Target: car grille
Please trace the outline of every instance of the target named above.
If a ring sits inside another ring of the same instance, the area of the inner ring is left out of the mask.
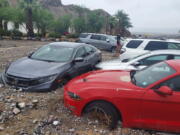
[[[6,78],[7,84],[14,86],[21,87],[26,87],[30,86],[35,85],[38,83],[37,81],[25,78],[13,76],[8,74],[6,74]]]

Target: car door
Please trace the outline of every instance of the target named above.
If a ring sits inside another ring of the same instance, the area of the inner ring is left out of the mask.
[[[101,47],[99,43],[101,37],[99,35],[93,34],[90,39],[89,42],[90,40],[89,44],[90,44],[100,49],[101,49]]]
[[[180,112],[180,75],[173,77],[159,84],[148,90],[142,100],[142,104],[141,113],[142,111],[141,118],[141,127],[146,128],[148,128],[160,130],[165,130],[169,131],[180,132],[180,116],[179,118]],[[158,93],[157,90],[162,86],[167,86],[173,90],[173,94],[171,95],[167,95]]]
[[[85,46],[85,49],[87,53],[86,59],[90,66],[89,67],[91,71],[91,67],[92,68],[97,64],[99,59],[99,55],[97,54],[95,49],[94,48],[89,46]]]
[[[74,59],[81,58],[85,59],[81,62],[74,62],[73,67],[73,72],[74,76],[76,76],[86,72],[89,65],[87,58],[87,53],[84,47],[80,47],[76,52]]]

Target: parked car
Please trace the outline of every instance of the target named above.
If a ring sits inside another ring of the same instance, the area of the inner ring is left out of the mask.
[[[125,44],[121,50],[120,60],[129,59],[133,58],[139,55],[141,55],[148,52],[156,50],[165,50],[169,49],[180,50],[180,42],[176,41],[167,41],[163,40],[147,39],[132,39],[126,44]]]
[[[107,61],[99,63],[96,65],[96,69],[107,70],[140,70],[146,67],[159,62],[172,59],[180,59],[180,50],[157,50],[159,51],[155,51],[149,52],[145,54],[129,59],[125,59],[122,61],[121,61],[118,59]]]
[[[63,84],[72,78],[76,76],[89,71],[93,69],[95,64],[96,64],[101,61],[101,52],[96,48],[90,45],[87,45],[82,43],[60,42],[56,42],[44,46],[39,49],[27,57],[22,58],[16,61],[11,63],[6,69],[2,76],[3,82],[9,85],[18,89],[20,88],[24,90],[25,91],[46,91],[55,89],[59,86],[57,85]]]
[[[82,33],[81,35],[80,33],[79,42],[80,42],[93,45],[94,46],[98,48],[99,49],[105,50],[108,51],[115,52],[116,48],[116,41],[117,43],[115,36],[108,35],[104,34],[86,33]]]
[[[119,120],[121,121],[123,127],[132,128],[139,128],[156,130],[161,131],[176,132],[180,132],[180,116],[179,118],[180,110],[180,60],[171,60],[155,64],[143,70],[139,71],[122,71],[102,70],[90,72],[82,75],[70,81],[65,87],[64,96],[64,100],[65,106],[69,108],[75,115],[80,116],[84,114],[89,113],[93,111],[101,113],[101,119],[106,120],[110,128],[115,128],[117,125]],[[103,113],[106,119],[102,119]]]

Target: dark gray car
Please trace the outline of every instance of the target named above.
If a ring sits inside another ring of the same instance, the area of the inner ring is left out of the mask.
[[[80,33],[79,42],[80,42],[93,45],[94,46],[98,48],[99,49],[105,50],[108,51],[115,52],[116,48],[116,37],[114,36],[103,34],[87,33],[82,33],[81,35]]]
[[[89,71],[93,69],[96,64],[101,61],[101,52],[96,48],[90,45],[85,44],[81,43],[61,42],[56,42],[44,46],[39,49],[27,57],[22,58],[10,64],[6,69],[2,76],[2,78],[3,82],[18,89],[22,89],[25,91],[47,91],[55,89],[61,84],[63,84],[72,78],[81,74]]]

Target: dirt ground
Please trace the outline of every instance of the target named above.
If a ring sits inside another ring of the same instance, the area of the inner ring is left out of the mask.
[[[104,127],[98,125],[99,122],[96,120],[90,120],[86,118],[82,117],[77,117],[71,114],[69,110],[64,107],[63,102],[63,88],[60,88],[53,92],[45,93],[30,93],[20,92],[15,90],[8,87],[0,87],[0,135],[149,135],[153,134],[155,135],[160,134],[164,135],[166,133],[157,133],[143,130],[125,129],[120,128],[120,125],[115,131],[110,131]],[[0,72],[4,70],[7,64],[21,57],[28,55],[29,53],[43,45],[49,42],[27,41],[16,41],[0,40]],[[108,60],[113,58],[111,53],[103,52],[103,60]],[[21,105],[20,112],[17,112],[17,110],[13,110],[19,106]]]

